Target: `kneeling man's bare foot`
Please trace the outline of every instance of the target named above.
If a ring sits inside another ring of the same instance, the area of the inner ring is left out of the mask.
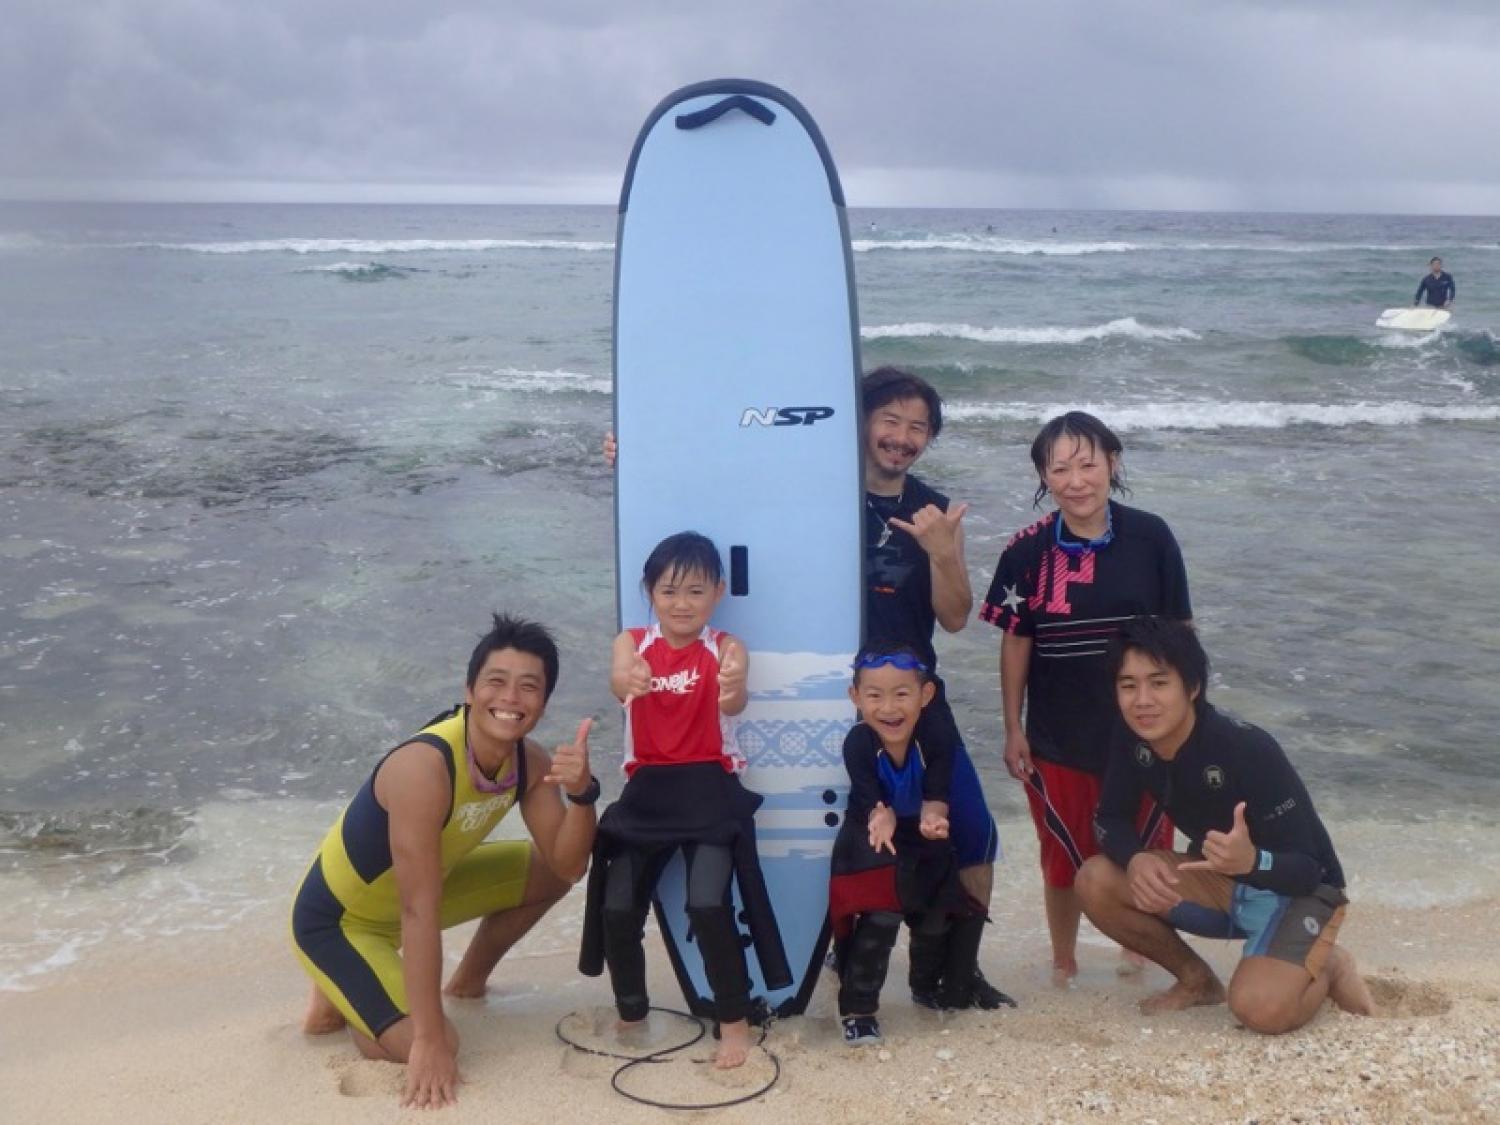
[[[746,1019],[729,1023],[720,1023],[720,1041],[714,1057],[714,1066],[718,1069],[729,1069],[743,1065],[747,1059],[750,1045],[749,1038],[749,1027]]]
[[[1223,984],[1211,973],[1201,977],[1191,977],[1185,981],[1179,981],[1165,991],[1154,994],[1140,1001],[1139,1008],[1143,1014],[1153,1014],[1170,1011],[1184,1010],[1191,1007],[1218,1004],[1224,1002],[1226,994]]]
[[[332,1002],[314,985],[312,989],[307,1010],[304,1016],[302,1030],[304,1034],[312,1036],[329,1034],[343,1029],[347,1022],[344,1016]]]
[[[1376,1007],[1373,996],[1359,973],[1353,956],[1340,946],[1334,946],[1324,967],[1329,977],[1328,996],[1343,1010],[1357,1015],[1372,1016],[1376,1014]]]
[[[466,999],[482,999],[488,991],[487,979],[472,980],[460,976],[456,971],[443,989],[443,994],[453,998]]]

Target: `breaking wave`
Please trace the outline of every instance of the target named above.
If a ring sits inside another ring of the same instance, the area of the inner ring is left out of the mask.
[[[1361,426],[1401,426],[1437,422],[1500,421],[1500,405],[1446,406],[1411,402],[1320,404],[1255,401],[1179,402],[1141,404],[950,403],[943,408],[946,417],[966,421],[1007,421],[1041,423],[1065,411],[1076,408],[1098,416],[1115,429],[1130,431],[1249,429],[1281,429],[1302,425],[1338,428]]]
[[[330,253],[375,254],[436,252],[476,252],[518,250],[551,250],[581,252],[613,251],[615,243],[603,241],[544,239],[398,239],[391,240],[286,238],[279,239],[217,242],[151,243],[131,244],[134,248],[157,249],[221,255],[263,253],[290,253],[302,255]]]
[[[1154,341],[1198,340],[1198,334],[1184,327],[1155,327],[1142,324],[1132,316],[1093,326],[1078,328],[1056,327],[977,327],[970,325],[919,322],[865,327],[860,331],[863,339],[920,338],[941,337],[986,343],[1031,345],[1078,344],[1114,338]]]

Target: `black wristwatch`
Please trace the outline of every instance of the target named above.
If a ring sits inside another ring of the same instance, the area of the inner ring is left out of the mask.
[[[571,804],[587,806],[595,804],[601,795],[601,784],[596,776],[591,775],[589,785],[581,794],[575,795],[564,789],[563,791],[566,798]]]

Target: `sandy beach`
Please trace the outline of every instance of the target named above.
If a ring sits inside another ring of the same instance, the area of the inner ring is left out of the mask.
[[[736,1108],[673,1114],[629,1102],[610,1088],[617,1063],[565,1047],[555,1029],[607,1050],[613,1015],[606,982],[576,975],[573,950],[581,895],[576,891],[500,966],[485,1000],[447,1002],[462,1036],[460,1104],[442,1113],[451,1122],[507,1120],[635,1122],[690,1118],[758,1122],[772,1112],[788,1123],[899,1121],[932,1122],[1477,1122],[1500,1121],[1500,973],[1488,949],[1500,921],[1500,898],[1418,908],[1357,902],[1343,933],[1384,1006],[1381,1019],[1356,1019],[1328,1007],[1309,1027],[1275,1040],[1245,1032],[1221,1006],[1147,1019],[1135,1002],[1168,979],[1154,967],[1139,979],[1119,979],[1113,948],[1085,926],[1081,976],[1070,991],[1052,989],[1043,959],[1033,845],[1010,823],[1014,857],[1001,868],[982,963],[989,978],[1020,1001],[1018,1011],[940,1015],[913,1007],[905,989],[904,941],[898,948],[884,996],[882,1048],[850,1050],[839,1042],[831,977],[824,975],[807,1016],[776,1022],[764,1043],[780,1062],[780,1078],[764,1097]],[[343,1034],[308,1040],[298,1028],[307,985],[283,944],[283,905],[267,902],[226,931],[109,944],[22,992],[0,993],[0,1102],[5,1122],[375,1122],[400,1119],[401,1068],[359,1059]],[[717,1072],[705,1064],[707,1039],[665,1063],[632,1068],[621,1083],[638,1096],[666,1102],[705,1103],[737,1098],[770,1082],[773,1065],[761,1050],[739,1071]],[[659,942],[652,934],[654,1001],[671,1006],[678,998]],[[652,1016],[651,1045],[664,1046],[691,1036],[673,1017]],[[1239,946],[1201,943],[1214,965],[1227,977]],[[458,929],[445,942],[450,967],[468,934]]]

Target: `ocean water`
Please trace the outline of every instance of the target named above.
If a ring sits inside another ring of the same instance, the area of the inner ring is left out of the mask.
[[[380,752],[461,693],[464,660],[491,607],[527,612],[557,631],[565,665],[542,735],[558,741],[586,714],[598,715],[595,758],[613,778],[621,727],[605,684],[613,625],[611,481],[597,450],[610,416],[612,208],[0,205],[0,894],[0,988],[34,988],[105,941],[228,926],[288,894],[322,830]],[[1497,893],[1479,872],[1500,856],[1494,754],[1500,723],[1500,222],[1491,219],[1199,214],[857,210],[851,213],[865,364],[900,363],[930,377],[948,400],[947,425],[919,470],[953,498],[967,500],[968,563],[980,597],[1007,537],[1036,516],[1027,447],[1041,421],[1070,406],[1095,411],[1124,438],[1131,502],[1165,516],[1185,549],[1197,619],[1215,665],[1211,697],[1276,733],[1306,776],[1358,886],[1410,906]],[[939,645],[952,696],[1017,864],[1032,862],[1020,795],[999,764],[998,635],[978,621]],[[1406,303],[1435,252],[1460,286],[1456,318],[1443,333],[1411,338],[1372,327],[1381,308]],[[1431,874],[1453,855],[1476,864]]]

